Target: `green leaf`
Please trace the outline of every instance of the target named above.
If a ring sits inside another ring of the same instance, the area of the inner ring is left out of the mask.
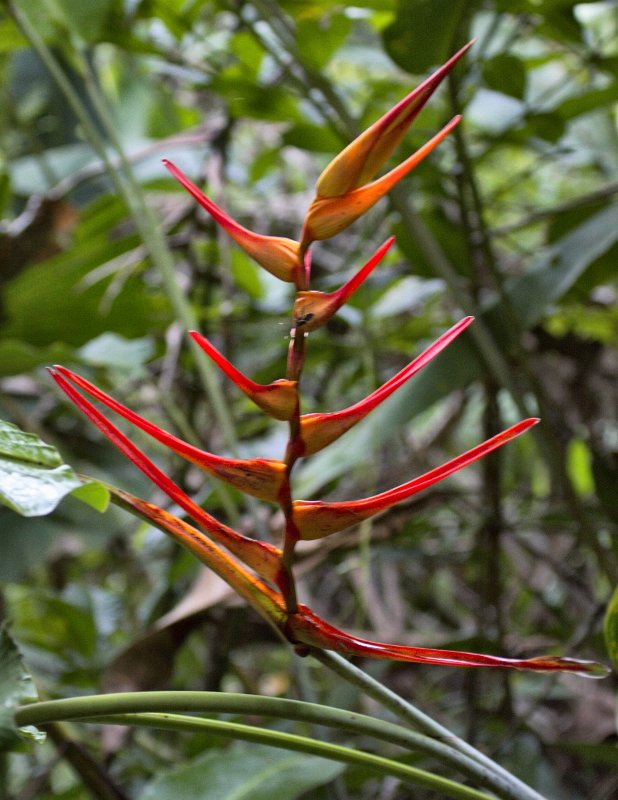
[[[31,679],[22,661],[21,656],[14,642],[3,625],[0,629],[0,752],[9,749],[19,741],[19,730],[16,726],[13,719],[13,712],[15,708],[25,702],[39,699]],[[22,729],[21,733],[30,736],[34,733],[34,729]]]
[[[456,31],[463,40],[467,37],[465,29],[460,31],[461,22],[473,4],[468,0],[400,0],[395,21],[385,29],[383,36],[385,48],[396,64],[412,74],[421,74],[430,67],[445,62],[454,50],[453,42]]]
[[[97,510],[104,511],[109,500],[109,493],[102,484],[92,481],[86,483],[76,475],[72,468],[62,462],[62,458],[55,448],[43,442],[34,435],[23,432],[10,423],[0,420],[0,502],[23,516],[40,516],[50,513],[67,494],[72,493]]]
[[[40,440],[36,435],[22,431],[13,424],[0,420],[0,456],[8,456],[18,460],[36,464],[46,467],[57,467],[63,463],[60,455],[56,449]]]
[[[343,771],[344,766],[318,757],[283,751],[263,746],[242,745],[229,750],[215,750],[191,762],[164,772],[151,781],[139,796],[139,800],[240,800],[293,800],[308,791],[331,781]]]
[[[152,337],[144,337],[133,339],[127,339],[117,334],[110,332],[105,332],[89,342],[77,352],[82,361],[96,367],[106,367],[124,371],[136,371],[154,356],[155,346]]]
[[[618,670],[618,587],[617,587],[609,603],[606,613],[604,623],[604,632],[607,651],[616,669]]]
[[[352,20],[343,14],[331,12],[320,12],[318,18],[304,18],[297,23],[297,35],[301,59],[308,66],[317,70],[322,69],[346,39],[352,27]]]
[[[488,60],[483,67],[483,76],[488,87],[495,91],[515,97],[523,100],[526,88],[526,72],[522,61],[513,55],[502,53]]]
[[[36,347],[15,338],[7,338],[0,342],[0,377],[15,375],[28,372],[39,366],[65,362],[74,358],[74,349],[59,343],[55,343],[45,347]]]

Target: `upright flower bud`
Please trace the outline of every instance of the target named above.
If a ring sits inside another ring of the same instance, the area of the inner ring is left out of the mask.
[[[316,195],[322,198],[341,196],[371,181],[393,152],[418,114],[443,80],[472,45],[473,41],[466,45],[433,74],[361,134],[333,159],[323,171],[316,184]]]
[[[435,136],[401,164],[382,177],[373,182],[338,196],[323,197],[317,194],[306,215],[300,247],[303,252],[313,241],[327,239],[342,231],[367,211],[428,155],[451,131],[459,122],[462,117],[456,116]]]

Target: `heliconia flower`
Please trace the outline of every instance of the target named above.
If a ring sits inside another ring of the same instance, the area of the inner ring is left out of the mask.
[[[395,241],[395,237],[390,237],[373,255],[361,269],[349,280],[335,292],[328,293],[317,291],[301,291],[297,292],[293,313],[295,329],[307,332],[314,330],[326,323],[357,289],[379,263]]]
[[[308,654],[307,647],[334,650],[340,654],[355,656],[448,666],[501,668],[543,672],[567,672],[590,678],[604,678],[611,672],[607,667],[596,662],[549,655],[524,659],[517,659],[467,652],[388,644],[366,640],[346,633],[332,626],[313,613],[310,608],[300,605],[297,614],[291,615],[286,622],[287,635],[302,656]]]
[[[273,545],[246,537],[215,519],[192,500],[144,454],[88,400],[81,395],[57,369],[50,368],[49,372],[58,385],[72,401],[124,455],[132,461],[146,476],[184,511],[216,541],[222,544],[262,577],[274,583],[279,576],[281,551]]]
[[[475,41],[471,41],[460,50],[432,75],[362,133],[333,159],[323,171],[316,184],[316,193],[319,198],[338,197],[362,186],[372,179],[387,160],[401,140],[412,123],[433,93],[463,55],[467,52]]]
[[[312,242],[330,238],[346,228],[367,211],[428,155],[432,152],[435,148],[461,120],[461,116],[456,116],[437,134],[406,160],[382,177],[368,184],[340,195],[323,197],[318,194],[311,204],[305,218],[299,251],[304,252]]]
[[[280,594],[251,573],[241,564],[224,551],[201,531],[184,521],[155,505],[147,502],[115,487],[109,488],[117,503],[131,511],[166,533],[196,556],[199,560],[210,568],[251,605],[258,613],[278,630],[282,630],[286,619],[285,607]]]
[[[465,453],[414,479],[392,489],[371,497],[359,500],[336,502],[310,501],[294,501],[293,506],[293,518],[301,539],[306,540],[318,539],[339,531],[384,511],[431,486],[481,458],[520,435],[539,422],[539,418],[529,418],[518,423]]]
[[[244,251],[266,270],[281,280],[302,285],[301,273],[305,270],[300,257],[300,247],[298,242],[287,238],[257,234],[245,228],[235,221],[212,201],[177,167],[165,158],[162,163],[182,185]]]
[[[334,441],[363,419],[375,408],[435,357],[473,322],[474,317],[469,316],[464,318],[443,334],[419,356],[376,390],[359,402],[347,408],[335,412],[306,414],[300,417],[300,429],[303,448],[302,455],[307,456],[317,452]]]
[[[198,345],[238,387],[245,394],[259,407],[269,415],[278,420],[289,420],[294,414],[298,406],[298,393],[297,382],[285,379],[279,379],[268,385],[259,384],[249,379],[235,367],[200,333],[191,330],[190,335]]]
[[[257,498],[273,502],[277,502],[286,474],[286,467],[283,462],[272,459],[255,458],[251,459],[239,459],[217,456],[190,444],[151,423],[108,395],[86,379],[64,367],[56,365],[54,369],[61,375],[155,439],[179,455],[202,469],[209,474]]]
[[[339,630],[315,614],[308,606],[300,605],[294,613],[287,612],[282,594],[251,574],[200,531],[169,513],[122,490],[111,488],[112,493],[118,502],[165,532],[186,548],[224,580],[285,638],[293,644],[300,655],[306,655],[314,648],[332,650],[345,655],[447,666],[504,668],[548,672],[568,672],[587,677],[600,678],[606,676],[610,670],[596,662],[551,656],[545,656],[526,659],[513,659],[475,653],[381,643],[360,638]]]

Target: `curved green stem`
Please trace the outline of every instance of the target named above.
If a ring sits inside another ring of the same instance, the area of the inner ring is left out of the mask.
[[[513,800],[547,800],[543,796],[505,769],[409,702],[336,653],[323,650],[312,650],[312,655],[319,661],[348,682],[357,686],[367,695],[375,700],[402,720],[422,730],[425,734],[448,742],[451,747],[475,761],[483,771],[487,785],[492,781],[492,786],[499,782],[501,789],[500,796]]]
[[[305,737],[239,724],[178,715],[170,712],[182,710],[236,713],[271,716],[320,724],[351,731],[361,735],[369,735],[400,746],[417,749],[451,763],[465,773],[474,775],[475,763],[450,751],[448,745],[392,724],[361,715],[305,702],[248,695],[201,692],[154,692],[103,695],[42,702],[19,708],[14,717],[18,725],[40,725],[60,720],[78,720],[102,723],[141,725],[180,730],[211,730],[221,735],[318,755],[347,763],[360,764],[413,783],[442,791],[448,797],[487,800],[488,795],[426,771],[400,764],[390,759]]]
[[[540,794],[518,791],[516,786],[517,780],[507,772],[498,775],[498,766],[488,759],[482,764],[482,755],[460,740],[445,728],[382,686],[383,691],[393,696],[398,702],[388,707],[395,713],[408,709],[406,721],[426,730],[425,734],[410,730],[399,725],[365,715],[313,703],[293,700],[235,693],[172,691],[121,693],[38,702],[18,709],[14,718],[19,726],[43,724],[59,720],[73,720],[121,714],[188,711],[266,716],[315,724],[351,732],[359,736],[371,736],[379,740],[431,756],[472,778],[506,800],[540,800]],[[351,670],[356,670],[370,682],[374,681],[342,658]],[[377,693],[372,696],[387,705]],[[339,674],[349,679],[344,668]],[[329,654],[337,662],[340,657]],[[364,681],[362,687],[369,694]]]
[[[209,732],[228,737],[321,757],[348,764],[369,768],[383,775],[396,777],[403,781],[441,792],[444,796],[462,800],[492,800],[492,796],[444,777],[381,756],[344,746],[316,740],[308,737],[236,723],[174,714],[150,713],[136,713],[91,719],[87,718],[83,721],[111,724],[134,725],[191,732]]]

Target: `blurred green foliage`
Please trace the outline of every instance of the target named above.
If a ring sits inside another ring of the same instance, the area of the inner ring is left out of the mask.
[[[544,419],[531,435],[375,522],[341,535],[339,548],[309,547],[301,559],[303,599],[331,620],[394,641],[520,655],[545,651],[606,659],[601,619],[617,580],[618,474],[616,264],[618,253],[618,8],[614,2],[365,0],[349,5],[317,0],[226,2],[23,0],[19,4],[58,59],[103,136],[88,81],[94,80],[108,99],[115,130],[175,256],[177,280],[206,332],[239,368],[264,384],[283,376],[291,291],[247,261],[176,186],[159,162],[171,157],[237,219],[253,230],[295,238],[319,171],[348,140],[406,94],[427,72],[474,35],[477,45],[420,117],[398,152],[407,154],[456,112],[465,122],[395,193],[343,234],[315,249],[315,288],[329,290],[341,284],[392,230],[399,247],[328,326],[310,337],[303,389],[306,412],[349,406],[400,369],[428,341],[465,313],[476,314],[475,334],[457,343],[363,424],[298,469],[297,497],[360,497],[407,480],[515,421],[526,410]],[[226,452],[226,439],[205,398],[159,273],[154,269],[128,212],[70,108],[3,4],[0,21],[0,416],[56,446],[74,469],[150,497],[147,483],[52,389],[43,366],[57,360],[76,367],[141,414],[214,452]],[[360,699],[312,664],[299,663],[251,614],[229,606],[230,594],[155,531],[112,508],[103,516],[68,497],[53,516],[30,521],[0,507],[2,606],[41,692],[50,696],[126,688],[218,688],[307,697],[355,709]],[[382,664],[371,667],[386,683],[413,696],[546,795],[567,798],[612,798],[618,782],[606,747],[615,741],[613,684]],[[219,765],[223,742],[213,737],[134,734],[72,729],[69,735],[107,765],[106,788],[88,786],[91,796],[149,797],[186,775],[185,797]],[[58,739],[11,756],[0,797],[82,798],[83,774],[55,758]],[[214,484],[135,432],[135,440],[214,514],[268,537],[271,510],[244,506],[240,494],[225,505]],[[242,454],[280,458],[286,435],[222,382]],[[381,785],[352,767],[322,790],[300,780],[309,765],[299,765],[289,797],[430,798],[430,793]],[[260,747],[229,750],[230,763],[259,763]],[[616,602],[606,627],[615,659]]]

